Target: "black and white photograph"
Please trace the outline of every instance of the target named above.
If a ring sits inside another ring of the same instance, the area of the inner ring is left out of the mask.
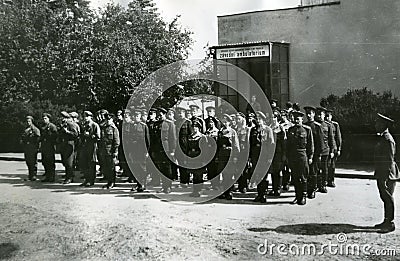
[[[0,260],[400,260],[400,193],[398,184],[400,177],[400,2],[395,0],[107,0],[0,0]]]

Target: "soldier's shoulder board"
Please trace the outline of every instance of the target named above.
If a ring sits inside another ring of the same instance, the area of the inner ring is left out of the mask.
[[[310,130],[311,131],[312,130],[310,126],[307,125],[303,125],[303,126],[306,130]]]
[[[322,125],[318,122],[314,121],[314,123],[316,126],[320,126]]]

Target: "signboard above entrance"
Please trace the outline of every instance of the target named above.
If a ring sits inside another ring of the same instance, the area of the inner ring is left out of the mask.
[[[216,55],[217,59],[232,59],[245,58],[260,57],[269,56],[269,46],[267,45],[261,45],[257,46],[235,47],[230,48],[216,49]]]

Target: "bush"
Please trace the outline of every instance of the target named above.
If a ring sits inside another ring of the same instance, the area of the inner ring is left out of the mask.
[[[390,132],[394,135],[395,139],[400,141],[400,135],[400,126],[398,122],[400,118],[400,100],[389,91],[382,93],[376,93],[366,88],[349,90],[343,96],[329,95],[328,97],[321,99],[321,105],[334,110],[334,120],[339,122],[342,131],[343,141],[341,162],[347,162],[352,163],[356,162],[373,163],[373,147],[375,143],[376,132],[374,127],[374,123],[378,112],[390,117],[396,121],[394,125],[390,127]]]

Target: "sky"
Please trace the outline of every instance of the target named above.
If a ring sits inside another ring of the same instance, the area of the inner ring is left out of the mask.
[[[186,28],[194,33],[192,36],[194,43],[188,59],[200,59],[204,58],[206,54],[204,48],[207,44],[210,46],[217,45],[217,16],[231,14],[253,11],[276,9],[295,7],[300,4],[300,0],[153,0],[161,15],[167,22],[173,20],[177,15],[181,15],[179,21],[183,28]],[[92,8],[97,8],[103,6],[112,0],[90,0]],[[113,2],[126,6],[129,0],[113,0]]]

